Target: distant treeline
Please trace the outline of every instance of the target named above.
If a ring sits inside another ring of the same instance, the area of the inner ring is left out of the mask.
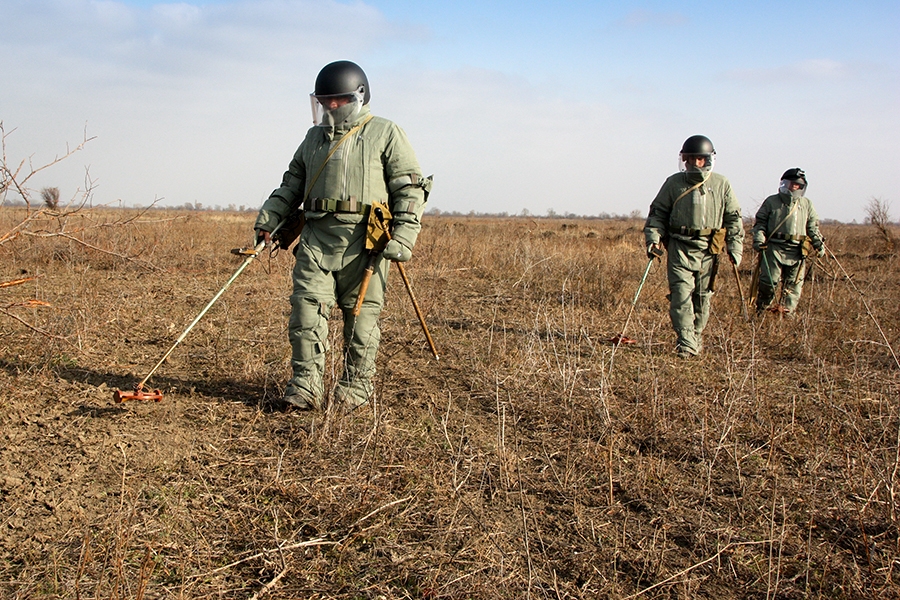
[[[577,220],[626,220],[643,219],[646,215],[637,209],[625,214],[604,212],[594,215],[583,215],[570,212],[559,213],[552,209],[548,209],[544,215],[535,214],[526,209],[512,214],[506,211],[498,212],[462,211],[443,211],[437,208],[431,208],[424,214],[433,217],[476,218],[494,219],[505,218],[554,219]],[[114,204],[97,206],[92,208],[111,208],[115,209],[156,210],[209,211],[257,213],[259,206],[253,206],[229,204],[225,206],[207,206],[198,202],[172,206],[156,204],[149,207],[135,206],[131,207]],[[25,203],[20,199],[6,199],[0,206],[19,207],[26,207]],[[820,224],[843,224],[839,220],[822,218]],[[753,219],[745,216],[744,222],[752,226]],[[870,219],[866,218],[863,223],[870,224]],[[855,219],[848,224],[858,224]]]

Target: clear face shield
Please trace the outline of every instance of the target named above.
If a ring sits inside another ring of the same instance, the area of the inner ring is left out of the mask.
[[[807,187],[803,180],[795,180],[781,179],[778,192],[795,198],[799,198],[803,196]]]
[[[715,153],[704,155],[691,155],[679,153],[678,164],[679,171],[683,172],[701,174],[703,180],[705,180],[713,170],[715,162]],[[704,159],[702,166],[698,163],[700,158]]]
[[[363,88],[347,94],[321,95],[310,94],[311,107],[314,126],[335,127],[353,122],[363,106],[364,97]]]

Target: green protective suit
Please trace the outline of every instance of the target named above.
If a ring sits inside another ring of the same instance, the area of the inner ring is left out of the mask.
[[[663,243],[667,250],[667,276],[669,288],[670,318],[677,337],[676,348],[680,353],[698,354],[702,347],[702,333],[708,321],[711,296],[710,281],[714,260],[719,259],[710,252],[711,237],[718,229],[725,228],[726,251],[739,263],[743,252],[743,225],[738,202],[726,177],[712,171],[700,186],[691,190],[700,180],[701,174],[697,172],[680,172],[667,178],[651,205],[644,229],[646,245]]]
[[[256,229],[271,232],[281,220],[306,199],[306,222],[294,251],[296,260],[293,272],[292,310],[289,322],[293,374],[285,394],[300,393],[317,406],[323,406],[325,353],[328,349],[328,318],[336,302],[343,313],[344,369],[335,391],[335,397],[355,407],[367,402],[372,395],[375,358],[380,341],[379,316],[383,305],[389,262],[379,256],[359,316],[354,318],[352,313],[369,256],[365,244],[369,206],[376,201],[388,204],[392,217],[392,237],[409,249],[413,248],[420,230],[429,180],[424,180],[414,152],[403,130],[391,121],[371,115],[367,104],[352,123],[336,130],[321,126],[311,128],[296,152],[279,188],[275,190],[262,206],[255,225]],[[328,154],[349,131],[329,159]]]
[[[803,254],[803,242],[808,237],[816,250],[821,251],[825,244],[819,230],[818,216],[810,200],[805,197],[795,198],[789,194],[780,193],[767,197],[755,216],[755,224],[752,231],[754,247],[766,246],[760,257],[760,263],[757,303],[757,310],[762,311],[772,303],[779,283],[783,283],[783,306],[789,314],[795,311],[801,297],[805,268],[805,258]]]

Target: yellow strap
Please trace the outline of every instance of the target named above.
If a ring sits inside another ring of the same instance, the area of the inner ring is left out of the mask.
[[[678,196],[672,204],[670,211],[673,210],[678,201],[680,201],[684,197],[693,191],[697,189],[705,183],[705,180],[698,183],[687,189]]]
[[[774,235],[778,230],[794,213],[799,207],[800,201],[801,200],[797,199],[794,206],[784,218],[772,229],[772,234],[769,235]]]
[[[370,113],[366,119],[345,133],[330,150],[323,162],[308,185],[302,201],[301,206],[305,204],[311,190],[318,178],[321,174],[330,159],[341,144],[353,134],[359,130],[371,120],[375,116]]]
[[[672,204],[669,211],[669,218],[671,224],[671,214],[674,209],[677,202],[690,193],[701,186],[706,181],[702,181],[698,183],[687,189],[678,196]],[[672,231],[670,227],[668,230],[671,234],[676,232]],[[686,234],[681,233],[682,236]],[[681,229],[685,229],[683,226]]]

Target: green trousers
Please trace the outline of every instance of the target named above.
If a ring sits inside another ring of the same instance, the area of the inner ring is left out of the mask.
[[[670,239],[667,250],[667,276],[669,288],[670,319],[677,336],[676,345],[677,350],[697,355],[702,349],[702,333],[709,319],[710,303],[713,292],[709,290],[710,279],[714,256],[704,249],[697,249],[693,244],[676,239]]]
[[[785,260],[776,252],[767,249],[763,251],[759,279],[757,301],[757,310],[761,311],[771,305],[774,300],[778,284],[782,283],[783,296],[780,302],[789,314],[795,311],[801,297],[805,270],[805,262],[798,259]]]
[[[378,320],[383,306],[389,262],[377,257],[374,271],[359,315],[354,318],[352,313],[369,256],[364,252],[338,271],[325,271],[319,267],[309,250],[302,243],[297,245],[293,275],[292,310],[289,322],[289,337],[292,348],[291,362],[293,374],[288,386],[309,394],[321,403],[324,396],[325,355],[328,350],[328,319],[336,302],[342,312],[344,353],[343,371],[335,394],[351,405],[359,405],[368,401],[374,389],[375,359],[381,336]]]

